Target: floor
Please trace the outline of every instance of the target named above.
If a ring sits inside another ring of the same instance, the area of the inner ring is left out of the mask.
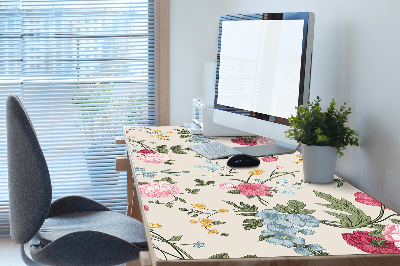
[[[9,237],[0,237],[0,266],[21,266],[25,265],[20,255],[20,246],[12,242],[11,238]]]

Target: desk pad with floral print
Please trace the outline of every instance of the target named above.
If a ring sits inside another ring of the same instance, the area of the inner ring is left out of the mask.
[[[400,216],[374,199],[335,175],[334,183],[324,184],[312,184],[303,182],[302,157],[298,152],[292,154],[260,157],[260,166],[247,168],[231,168],[226,165],[226,159],[210,160],[189,149],[190,145],[215,141],[231,146],[271,144],[273,140],[261,137],[223,137],[213,138],[190,134],[184,127],[125,127],[124,132],[133,169],[138,182],[145,215],[145,222],[149,227],[154,253],[158,260],[295,256],[316,256],[358,254],[400,253]]]

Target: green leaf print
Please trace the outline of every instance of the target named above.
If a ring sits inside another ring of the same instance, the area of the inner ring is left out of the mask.
[[[209,259],[216,259],[225,258],[229,258],[229,257],[228,253],[219,253],[221,254],[216,254],[209,257]]]
[[[186,152],[182,149],[182,145],[175,145],[177,146],[173,146],[170,148],[173,153],[178,154],[187,154],[187,152]]]
[[[400,220],[396,219],[389,219],[395,224],[400,224]]]
[[[381,232],[383,231],[381,230],[375,230],[368,232],[368,235],[375,236],[375,237],[384,238],[384,236]],[[373,240],[372,238],[371,240]]]
[[[174,236],[169,239],[169,241],[180,241],[182,237],[182,235],[178,236]]]
[[[185,189],[188,193],[193,194],[199,194],[197,193],[201,190],[199,189],[193,189],[187,188]]]
[[[235,213],[236,211],[237,215],[248,216],[255,216],[258,212],[258,207],[255,205],[251,205],[240,202],[238,206],[236,203],[229,201],[223,201],[226,203],[234,207],[235,207]]]
[[[333,180],[337,183],[337,187],[339,187],[343,186],[344,182],[343,180],[339,179],[335,179]]]
[[[212,223],[215,225],[225,224],[227,222],[217,221],[213,221]]]
[[[159,145],[161,146],[157,146],[156,149],[158,153],[162,153],[167,154],[168,152],[167,145]]]
[[[294,200],[289,200],[287,206],[279,204],[272,208],[282,213],[295,214],[311,214],[315,212],[315,210],[313,210],[305,209],[306,205],[306,204],[300,201]]]
[[[261,227],[263,226],[262,221],[262,219],[245,219],[243,222],[243,226],[245,230],[255,229],[259,227]]]
[[[314,190],[314,192],[317,196],[330,202],[330,203],[326,204],[318,203],[317,204],[324,206],[328,208],[344,212],[346,213],[341,213],[326,211],[325,212],[341,220],[338,222],[320,221],[329,225],[342,228],[347,228],[351,229],[364,227],[372,222],[371,217],[367,215],[360,209],[356,207],[349,201],[343,198],[338,199],[326,193],[320,192]]]

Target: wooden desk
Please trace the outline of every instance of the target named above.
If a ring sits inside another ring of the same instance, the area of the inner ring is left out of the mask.
[[[218,141],[230,146],[270,143],[269,139],[217,138],[208,138],[190,135],[183,127],[125,127],[124,134],[135,185],[136,196],[128,195],[130,207],[127,214],[138,217],[139,213],[134,214],[134,210],[140,209],[149,242],[149,256],[143,258],[151,261],[152,265],[174,265],[185,263],[196,265],[278,265],[379,265],[384,263],[388,265],[400,265],[400,243],[395,241],[400,237],[400,216],[337,176],[332,184],[309,184],[303,182],[301,153],[260,158],[262,163],[256,168],[231,168],[226,165],[226,160],[209,160],[188,149],[189,145],[201,142]]]

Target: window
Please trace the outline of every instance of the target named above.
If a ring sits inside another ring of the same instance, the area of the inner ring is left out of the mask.
[[[96,200],[117,211],[126,211],[126,174],[115,171],[114,161],[115,155],[125,155],[125,146],[114,144],[116,136],[122,136],[122,125],[132,125],[149,126],[169,123],[159,119],[160,107],[169,114],[169,109],[160,106],[160,98],[169,97],[167,85],[164,89],[166,94],[159,94],[160,74],[169,72],[160,68],[160,13],[158,9],[162,0],[100,0],[92,1],[70,0],[50,0],[46,1],[24,0],[9,0],[0,2],[0,166],[0,235],[7,235],[9,230],[8,213],[8,203],[5,118],[5,99],[12,92],[21,98],[32,120],[49,167],[53,188],[53,199],[72,194],[85,196]],[[163,8],[169,9],[169,1],[163,1]]]

